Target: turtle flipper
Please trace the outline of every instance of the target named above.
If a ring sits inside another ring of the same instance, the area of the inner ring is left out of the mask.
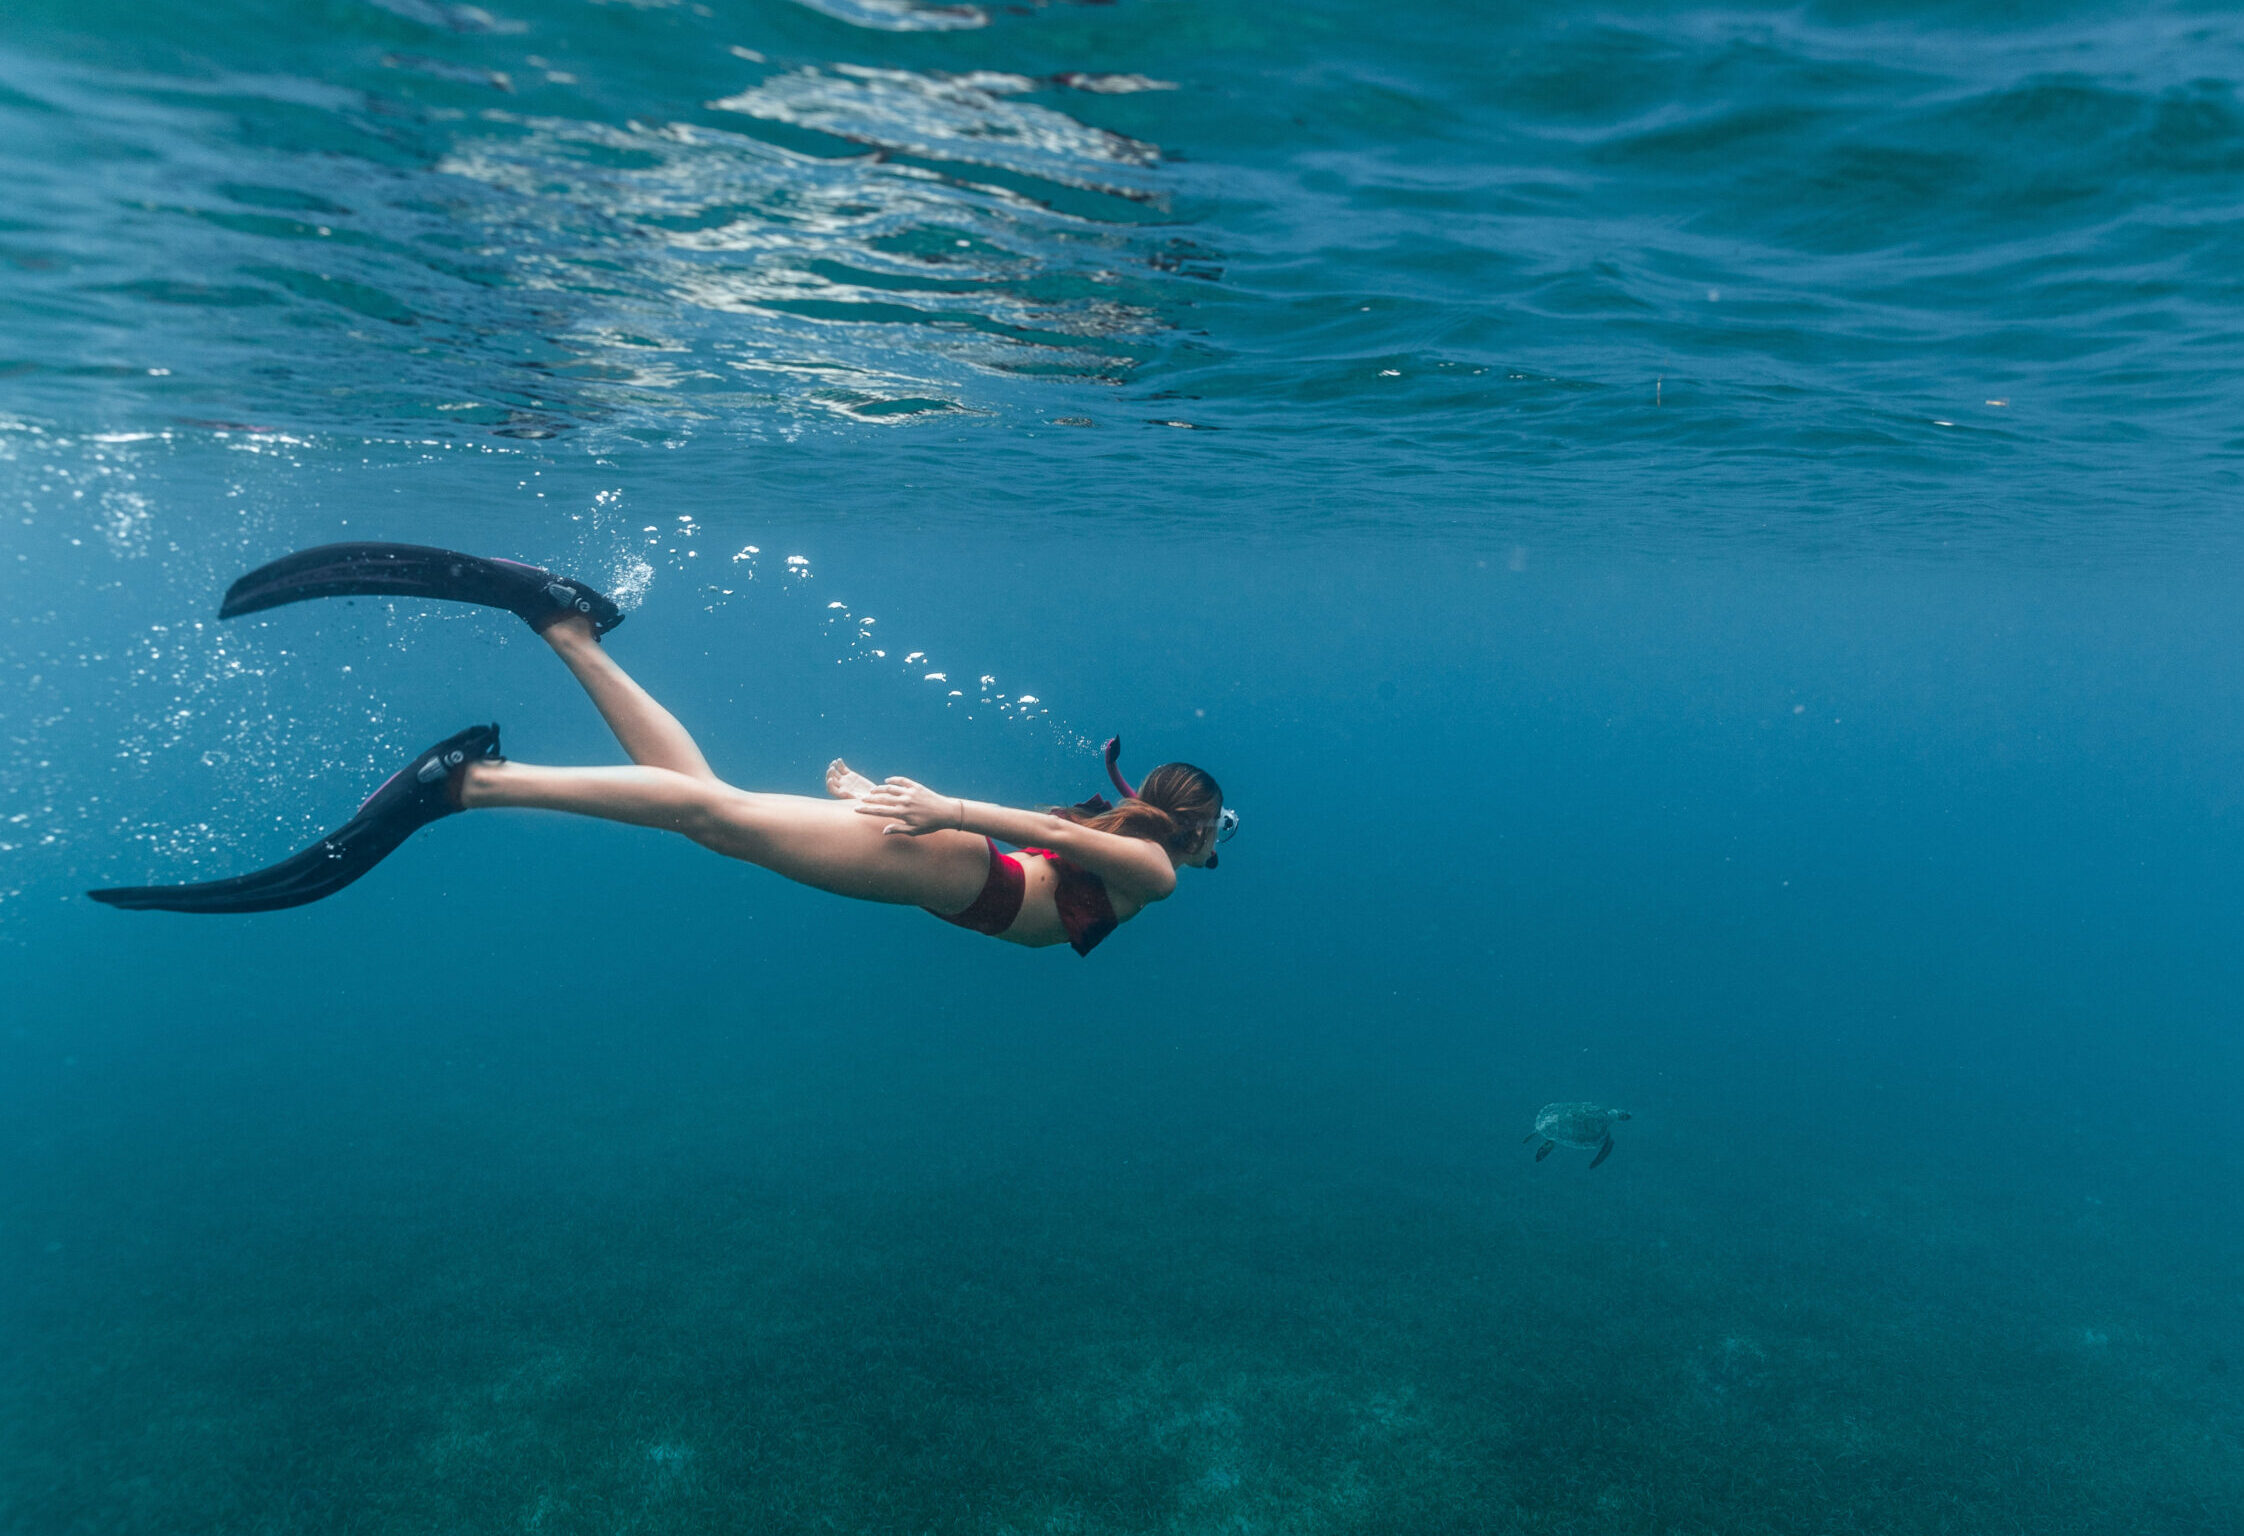
[[[1597,1153],[1589,1166],[1593,1169],[1604,1161],[1610,1154],[1615,1146],[1612,1136],[1608,1133],[1601,1144]]]
[[[1545,1140],[1535,1153],[1535,1161],[1539,1162],[1543,1160],[1554,1150],[1556,1143],[1550,1140]]]

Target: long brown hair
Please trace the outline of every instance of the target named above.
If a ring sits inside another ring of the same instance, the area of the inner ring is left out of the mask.
[[[1223,791],[1210,773],[1188,764],[1171,762],[1152,768],[1139,784],[1137,796],[1102,812],[1091,813],[1082,808],[1056,808],[1055,814],[1097,830],[1154,841],[1178,856],[1190,855],[1216,823],[1223,806]]]

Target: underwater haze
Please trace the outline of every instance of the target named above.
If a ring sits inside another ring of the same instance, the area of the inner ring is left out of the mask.
[[[869,1536],[2227,1536],[2244,1526],[2244,18],[2228,6],[1845,0],[1782,7],[1204,0],[314,0],[10,0],[0,35],[0,1533],[865,1533]],[[217,620],[226,584],[285,551],[346,538],[415,541],[540,562],[612,591],[631,613],[606,643],[742,786],[814,794],[829,758],[1014,806],[1073,802],[1102,787],[1098,743],[1211,769],[1244,819],[1221,861],[1081,960],[812,891],[648,830],[514,811],[444,820],[330,901],[242,918],[108,911],[86,888],[236,875],[310,843],[424,743],[488,719],[527,762],[620,761],[596,713],[521,624],[489,609],[356,599]],[[1542,1105],[1624,1108],[1611,1156],[1529,1145]]]

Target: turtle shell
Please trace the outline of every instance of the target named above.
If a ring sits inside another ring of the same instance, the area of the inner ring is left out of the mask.
[[[1582,1149],[1592,1149],[1601,1146],[1608,1136],[1611,1123],[1622,1116],[1619,1112],[1589,1102],[1562,1102],[1546,1105],[1536,1116],[1535,1129],[1540,1135],[1559,1144]]]

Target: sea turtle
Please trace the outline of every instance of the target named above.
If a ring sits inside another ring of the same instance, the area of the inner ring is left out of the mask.
[[[1630,1113],[1586,1102],[1560,1102],[1546,1105],[1537,1113],[1534,1130],[1524,1140],[1531,1142],[1541,1139],[1543,1144],[1535,1152],[1535,1159],[1540,1162],[1558,1145],[1597,1151],[1589,1166],[1594,1168],[1609,1156],[1613,1148],[1611,1123],[1631,1119]]]

